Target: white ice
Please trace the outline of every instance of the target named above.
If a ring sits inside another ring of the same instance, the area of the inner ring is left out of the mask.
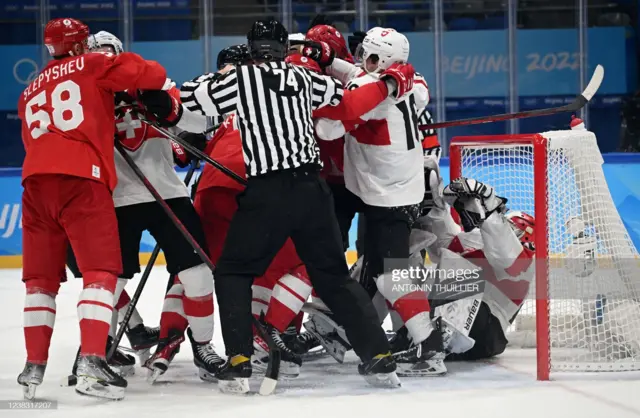
[[[341,366],[330,358],[305,363],[298,379],[280,381],[276,394],[269,397],[254,395],[243,397],[221,394],[216,385],[200,381],[193,363],[189,343],[185,343],[166,374],[152,387],[144,379],[144,369],[137,368],[135,376],[130,377],[125,399],[119,402],[98,400],[77,395],[72,387],[60,387],[60,382],[70,371],[79,341],[76,305],[81,286],[81,280],[71,279],[62,286],[57,302],[57,316],[44,383],[38,389],[37,398],[58,401],[58,410],[38,411],[0,410],[0,418],[30,417],[97,418],[101,417],[172,418],[226,417],[247,418],[261,417],[348,418],[434,418],[465,417],[518,418],[526,417],[545,418],[615,418],[640,417],[640,374],[628,373],[554,375],[551,382],[536,382],[535,377],[535,359],[533,350],[512,349],[490,362],[449,364],[449,375],[437,378],[403,378],[401,390],[385,390],[369,387],[356,372],[357,358],[351,354]],[[20,270],[0,270],[0,401],[20,400],[23,394],[15,379],[24,366],[25,354],[22,326],[22,312],[24,292]],[[139,309],[147,325],[157,325],[168,275],[162,266],[153,270],[139,304]],[[214,339],[219,352],[223,353],[219,324]],[[132,296],[139,281],[135,278],[126,288]],[[260,381],[256,378],[252,382],[252,389],[256,391]]]

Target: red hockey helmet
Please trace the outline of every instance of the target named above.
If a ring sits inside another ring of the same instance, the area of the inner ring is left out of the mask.
[[[346,41],[343,35],[334,27],[327,25],[317,25],[310,29],[305,35],[306,40],[317,42],[324,42],[328,44],[336,54],[336,57],[353,63],[354,61],[352,56],[348,49]]]
[[[44,29],[44,42],[51,56],[76,55],[84,53],[88,48],[88,42],[89,30],[88,26],[78,20],[71,18],[59,18],[50,20]]]
[[[313,60],[303,56],[300,54],[293,54],[285,57],[285,62],[294,65],[303,67],[311,71],[321,74],[322,71],[318,63]]]
[[[535,237],[535,219],[530,215],[524,212],[518,211],[510,211],[505,216],[510,223],[516,235],[523,245],[531,249],[533,249]]]

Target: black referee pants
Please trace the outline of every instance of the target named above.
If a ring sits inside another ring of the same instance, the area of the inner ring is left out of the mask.
[[[374,356],[389,351],[388,341],[379,323],[377,314],[366,292],[356,281],[349,279],[348,271],[330,190],[325,181],[320,178],[316,169],[300,168],[293,170],[287,170],[249,179],[246,189],[238,197],[238,209],[231,223],[222,254],[217,265],[215,285],[223,335],[227,356],[240,355],[250,356],[253,352],[252,336],[251,287],[254,278],[262,275],[288,237],[292,238],[298,254],[305,265],[312,283],[319,296],[334,314],[337,322],[343,326],[355,352],[366,362]]]

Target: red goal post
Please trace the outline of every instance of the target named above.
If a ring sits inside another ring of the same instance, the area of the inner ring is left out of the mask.
[[[462,176],[476,179],[494,187],[497,194],[509,199],[507,207],[534,215],[536,223],[535,246],[536,250],[535,283],[518,317],[520,324],[535,324],[535,343],[530,343],[536,350],[538,380],[549,380],[551,371],[613,371],[640,370],[640,303],[640,273],[637,268],[637,253],[618,214],[608,189],[602,169],[602,160],[594,133],[585,131],[558,131],[538,134],[453,137],[450,146],[450,179]],[[518,327],[517,320],[507,338],[511,341]]]

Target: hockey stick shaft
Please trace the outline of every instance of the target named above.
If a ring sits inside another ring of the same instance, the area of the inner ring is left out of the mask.
[[[566,112],[574,112],[583,108],[593,97],[599,88],[603,80],[604,74],[604,68],[599,64],[595,70],[590,82],[582,93],[576,97],[572,103],[563,106],[543,109],[487,116],[443,122],[419,126],[419,130],[440,129],[449,127],[464,126],[496,122],[516,119],[545,116]]]
[[[157,243],[153,250],[133,296],[130,301],[129,305],[123,319],[122,324],[118,329],[118,331],[107,355],[108,360],[112,358],[126,330],[128,322],[131,318],[148,278],[160,252],[160,247]],[[185,186],[189,185],[196,169],[196,165],[192,164],[187,173],[184,180]]]
[[[210,164],[240,184],[246,186],[246,179],[236,173],[213,159],[197,148],[173,133],[155,123],[148,120],[141,116],[141,120],[145,123],[153,127],[168,138],[177,143],[198,158]]]

